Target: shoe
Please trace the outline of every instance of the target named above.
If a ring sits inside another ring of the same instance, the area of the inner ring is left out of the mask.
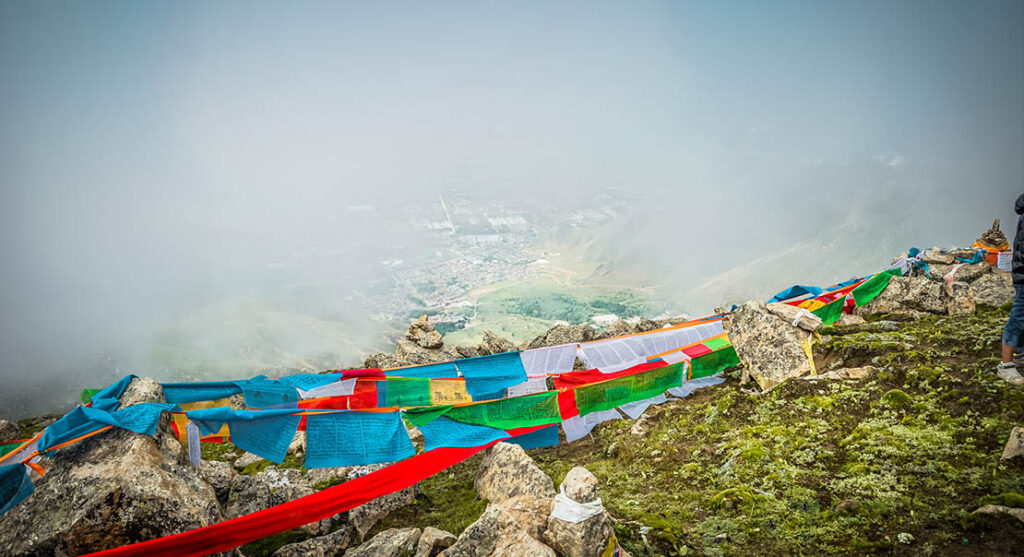
[[[1019,384],[1024,384],[1024,377],[1018,372],[1014,363],[1010,362],[1008,363],[1001,363],[997,366],[996,371],[997,375],[1002,379],[1012,384],[1021,385]]]

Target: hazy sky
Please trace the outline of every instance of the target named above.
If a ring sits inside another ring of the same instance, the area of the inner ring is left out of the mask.
[[[114,331],[143,329],[154,315],[205,303],[253,287],[250,274],[274,257],[326,239],[374,245],[389,223],[353,222],[342,208],[365,201],[384,207],[403,197],[428,198],[455,182],[516,198],[566,190],[584,197],[611,184],[649,191],[647,232],[670,236],[648,252],[704,245],[709,236],[774,249],[848,218],[847,209],[874,198],[900,218],[916,221],[914,243],[969,243],[997,215],[1013,230],[1011,203],[1024,186],[1024,2],[927,2],[415,2],[405,3],[273,2],[1,2],[0,7],[0,304],[0,377],[37,376],[75,364],[56,364]]]

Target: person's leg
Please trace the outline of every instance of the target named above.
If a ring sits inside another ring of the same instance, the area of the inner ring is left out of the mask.
[[[1001,357],[1003,363],[1008,363],[1012,362],[1014,349],[1022,342],[1022,333],[1024,333],[1024,285],[1020,285],[1014,284],[1015,293],[1010,315],[1004,329],[1002,338]]]

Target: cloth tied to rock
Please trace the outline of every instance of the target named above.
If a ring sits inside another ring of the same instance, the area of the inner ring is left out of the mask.
[[[560,488],[560,493],[556,494],[555,499],[555,504],[551,514],[552,517],[571,523],[579,523],[605,512],[601,499],[597,498],[593,501],[585,503],[581,503],[572,499],[564,493],[564,483]]]

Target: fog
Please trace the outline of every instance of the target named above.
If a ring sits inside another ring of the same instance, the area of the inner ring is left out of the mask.
[[[239,377],[261,372],[359,365],[365,353],[389,348],[408,308],[400,302],[404,285],[422,283],[438,262],[461,254],[445,223],[476,245],[513,230],[480,257],[503,278],[519,276],[528,259],[550,253],[572,262],[578,279],[651,289],[675,311],[696,314],[799,283],[827,283],[879,269],[907,247],[968,245],[999,217],[1009,237],[1017,224],[1011,206],[1024,185],[1024,3],[1016,2],[855,2],[389,3],[115,2],[0,3],[0,417],[67,409],[82,387],[102,387],[128,372],[164,380]],[[482,274],[466,279],[463,290],[486,283]]]

